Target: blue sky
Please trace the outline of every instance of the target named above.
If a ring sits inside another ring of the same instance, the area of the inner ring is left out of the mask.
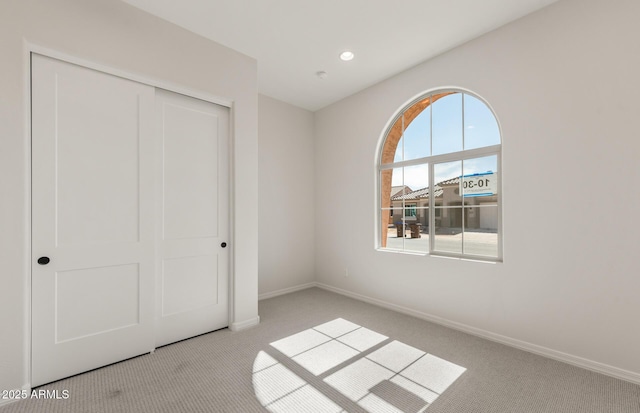
[[[396,152],[394,162],[422,158],[428,156],[437,155],[463,150],[463,129],[464,131],[464,149],[472,149],[500,143],[499,129],[495,117],[486,104],[477,98],[468,94],[456,93],[442,98],[426,109],[407,127]],[[497,156],[470,159],[463,163],[459,161],[434,165],[435,183],[463,175],[497,170]],[[428,186],[428,169],[426,164],[416,166],[394,169],[393,186],[406,184],[414,190]],[[464,121],[462,113],[464,103]]]

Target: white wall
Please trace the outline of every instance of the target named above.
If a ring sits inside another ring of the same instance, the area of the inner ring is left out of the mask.
[[[20,0],[0,2],[0,213],[0,389],[18,389],[28,384],[28,361],[30,344],[28,338],[29,296],[29,192],[28,81],[28,64],[25,42],[134,74],[220,97],[234,103],[234,118],[232,123],[235,151],[235,215],[237,219],[234,242],[235,293],[232,322],[239,326],[257,321],[258,267],[258,214],[255,206],[258,200],[257,83],[257,66],[255,60],[200,37],[115,0]]]
[[[259,247],[259,294],[264,297],[315,281],[314,255],[315,245],[314,152],[314,113],[265,96],[259,95]]]
[[[640,382],[640,331],[638,327],[640,279],[639,243],[640,179],[640,143],[637,121],[640,110],[640,55],[638,51],[640,4],[637,0],[565,0],[466,44],[316,113],[316,272],[319,283],[475,328],[477,332],[500,335],[569,359]],[[374,250],[374,161],[379,138],[392,113],[421,91],[443,86],[465,87],[486,98],[496,111],[503,130],[504,263],[492,264],[383,252]]]

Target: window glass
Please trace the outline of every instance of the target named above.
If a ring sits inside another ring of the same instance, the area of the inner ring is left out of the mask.
[[[383,209],[387,209],[391,207],[391,199],[402,190],[403,192],[402,177],[402,168],[396,168],[394,169],[388,169],[380,171],[380,179],[383,190],[381,194],[381,206]]]
[[[404,145],[404,160],[411,160],[425,157],[430,155],[430,135],[431,131],[430,118],[430,106],[426,106],[428,107],[417,115],[407,126],[407,120],[405,117],[405,131],[403,135]]]
[[[494,115],[486,104],[479,99],[469,94],[464,94],[464,149],[473,149],[500,144],[500,135],[498,125]]]
[[[403,225],[402,220],[398,221],[390,220],[386,220],[382,219],[383,238],[386,244],[385,248],[390,250],[403,251],[404,249]]]
[[[497,205],[498,175],[497,155],[463,160],[463,176],[461,181],[460,188],[466,206],[464,218],[463,251],[466,254],[493,257],[497,257],[498,251],[498,209]]]
[[[491,155],[482,157],[466,159],[464,161],[464,175],[489,172],[497,172],[497,155]]]
[[[432,133],[433,155],[445,154],[459,151],[463,149],[463,133],[462,102],[462,93],[454,93],[436,100],[432,105]]]
[[[438,211],[435,220],[435,239],[434,250],[453,253],[462,253],[462,238],[461,234],[463,225],[462,218],[462,197],[460,191],[460,177],[462,173],[462,161],[454,161],[434,165],[434,176],[435,190],[434,194],[435,202],[435,207]]]
[[[428,253],[429,249],[428,216],[428,208],[421,208],[416,206],[411,205],[407,208],[405,210],[412,218],[407,217],[405,220],[406,234],[404,241],[404,250],[410,252]]]
[[[464,254],[492,257],[498,257],[498,209],[497,204],[488,202],[489,203],[480,203],[476,206],[465,208],[464,231],[463,235],[464,249]]]
[[[489,197],[494,202],[498,192],[497,155],[492,155],[485,157],[468,159],[463,161],[463,174],[460,184],[460,190],[465,200],[465,204],[469,205],[477,204],[480,197],[486,202]]]
[[[441,163],[434,165],[435,200],[435,204],[437,207],[460,206],[462,198],[460,191],[460,177],[462,174],[462,161],[451,161],[453,162]]]
[[[403,137],[401,137],[398,143],[395,153],[393,162],[400,162],[404,160],[403,152],[404,141]]]
[[[409,166],[403,168],[404,181],[404,185],[408,187],[412,191],[417,191],[422,189],[426,189],[429,185],[428,170],[428,164],[419,164],[421,165]],[[423,198],[424,194],[418,194],[417,196],[422,196]]]
[[[417,216],[417,204],[415,203],[405,203],[404,212],[404,216],[406,220],[411,221],[415,221]]]
[[[403,161],[403,142],[402,138],[403,128],[403,118],[402,113],[394,122],[390,128],[385,139],[382,152],[380,155],[380,165],[387,165]]]

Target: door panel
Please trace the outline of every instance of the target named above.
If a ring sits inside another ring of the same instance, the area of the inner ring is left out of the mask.
[[[154,245],[155,241],[154,170],[154,89],[148,86],[38,55],[33,55],[32,68],[32,385],[36,386],[150,351],[154,348]],[[36,264],[40,256],[47,256],[52,260],[46,265]]]
[[[158,89],[156,97],[158,123],[161,127],[159,149],[162,154],[162,164],[157,168],[162,178],[157,197],[161,200],[161,212],[158,221],[158,232],[162,234],[158,247],[158,266],[162,271],[157,285],[158,293],[158,328],[155,345],[159,346],[228,326],[228,273],[229,249],[221,247],[221,242],[228,242],[228,142],[229,136],[228,125],[229,109],[211,103]]]
[[[215,109],[215,105],[178,95],[163,94],[162,102],[163,158],[163,207],[164,215],[163,240],[189,239],[207,237],[218,237],[218,185],[218,138],[219,120],[218,113],[210,110],[209,105]]]
[[[132,90],[143,86],[138,84],[84,69],[81,83],[74,74],[58,74],[56,85],[56,108],[58,112],[55,138],[56,162],[56,204],[56,244],[65,246],[118,242],[139,242],[139,174],[140,118],[139,107],[141,103],[139,93]]]
[[[56,272],[55,284],[56,342],[68,341],[103,332],[137,325],[140,321],[139,300],[140,293],[139,288],[140,281],[139,266],[135,264],[122,265]],[[77,291],[82,291],[82,295],[78,296]]]
[[[163,260],[163,283],[162,316],[165,317],[218,304],[218,256],[204,255],[202,256],[167,259]],[[202,287],[195,291],[191,288],[195,285]]]

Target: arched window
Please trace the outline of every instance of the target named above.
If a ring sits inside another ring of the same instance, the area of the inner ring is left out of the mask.
[[[424,94],[404,107],[391,122],[385,134],[378,156],[379,217],[378,248],[404,252],[475,258],[496,261],[502,260],[501,223],[501,133],[496,117],[485,101],[471,92],[457,89],[443,89]]]

